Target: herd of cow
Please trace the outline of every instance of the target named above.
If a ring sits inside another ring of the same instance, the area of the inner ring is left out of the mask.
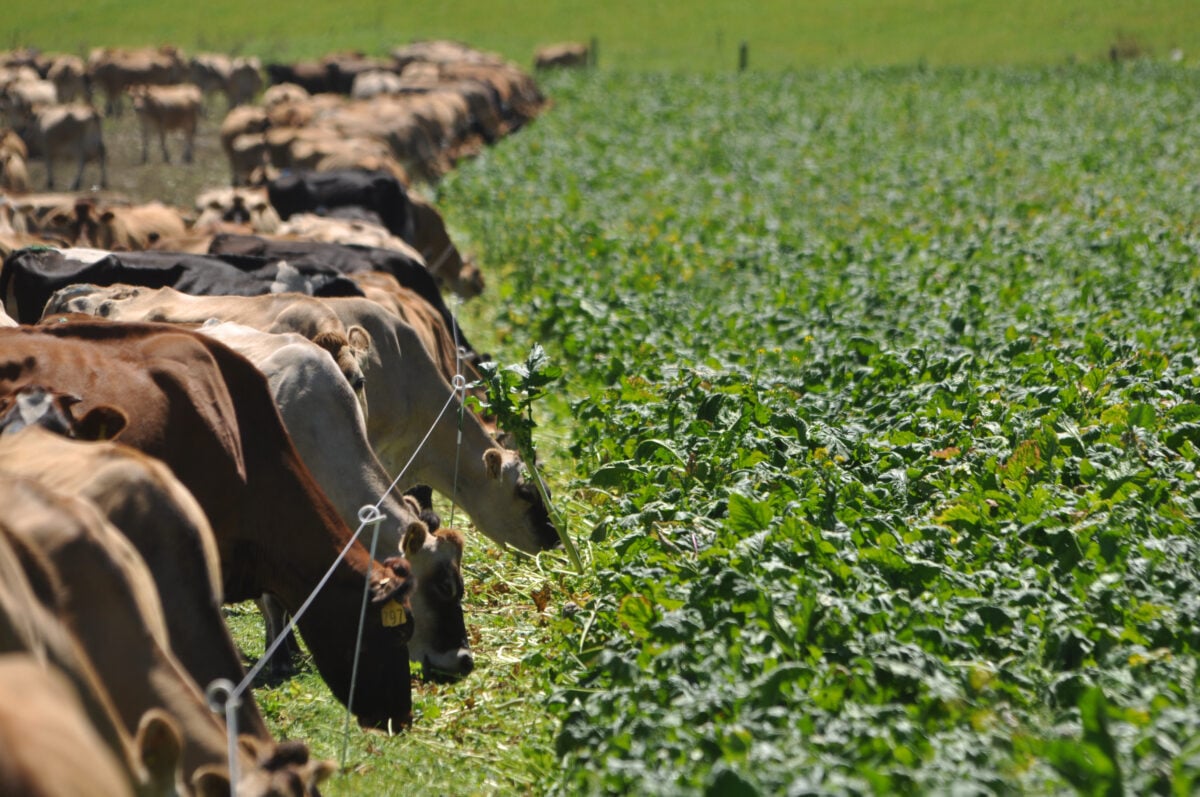
[[[292,613],[321,677],[364,726],[399,727],[411,721],[411,660],[429,677],[465,677],[475,665],[462,610],[464,534],[444,527],[429,503],[431,490],[448,497],[490,539],[529,553],[555,547],[559,535],[518,454],[503,446],[503,431],[464,401],[481,359],[443,300],[443,289],[469,298],[483,290],[482,275],[455,247],[436,208],[409,191],[408,179],[435,180],[458,159],[516,129],[539,112],[544,100],[527,74],[495,57],[446,41],[399,47],[388,60],[346,55],[265,69],[273,84],[263,92],[258,62],[207,55],[185,61],[179,50],[96,51],[86,60],[21,53],[0,59],[0,101],[13,132],[0,138],[5,189],[0,201],[0,546],[0,793],[39,795],[313,795],[333,765],[311,758],[304,743],[274,741],[252,698],[237,707],[237,761],[229,761],[226,721],[211,710],[203,690],[219,679],[242,683],[246,670],[221,614],[221,604],[257,599],[272,640]],[[68,150],[106,175],[100,113],[89,104],[93,91],[104,94],[105,114],[116,114],[129,97],[149,136],[180,129],[190,145],[197,113],[221,91],[229,110],[221,130],[234,185],[204,192],[189,211],[97,193],[31,194],[13,165],[26,156],[53,159]],[[364,593],[371,599],[360,629]]]

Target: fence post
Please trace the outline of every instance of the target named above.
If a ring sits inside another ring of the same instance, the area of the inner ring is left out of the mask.
[[[739,48],[739,63],[738,68],[740,72],[744,71],[748,68],[749,58],[749,49],[747,41],[741,41]]]

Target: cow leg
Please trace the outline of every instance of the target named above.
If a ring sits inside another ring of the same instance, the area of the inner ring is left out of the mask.
[[[70,189],[72,191],[78,191],[81,185],[83,173],[87,160],[87,155],[86,150],[82,145],[80,148],[80,154],[78,167],[76,175]]]
[[[166,145],[165,128],[164,126],[160,126],[158,131],[159,135],[161,149],[164,163],[170,163],[169,153]]]
[[[47,180],[46,184],[47,190],[53,190],[54,186],[53,157],[48,153],[46,154],[47,176]]]
[[[186,132],[185,147],[183,155],[183,162],[190,164],[193,160],[193,154],[195,130],[194,128]]]
[[[106,149],[102,140],[98,144],[98,155],[100,166],[100,175],[101,173],[100,185],[103,189],[108,187],[107,179],[106,160]]]
[[[143,121],[141,131],[142,132],[141,139],[142,144],[141,155],[141,163],[145,165],[148,161],[148,142],[149,132],[148,125]]]
[[[289,614],[281,602],[273,595],[265,592],[256,602],[263,614],[265,630],[264,651],[272,645],[286,626],[289,619]],[[277,650],[266,668],[269,676],[275,679],[285,678],[295,673],[295,661],[300,652],[298,643],[293,632],[289,631],[287,637]]]

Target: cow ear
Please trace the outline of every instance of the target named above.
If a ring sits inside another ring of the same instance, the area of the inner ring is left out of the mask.
[[[107,210],[102,214],[100,215],[99,220],[106,223],[112,221],[115,217],[115,213],[111,210]]]
[[[419,516],[422,510],[420,503],[414,496],[405,494],[401,497],[401,501],[405,508],[412,512],[413,516]],[[2,405],[0,405],[0,412],[2,412]]]
[[[305,767],[307,771],[307,784],[308,788],[306,793],[314,794],[318,793],[317,788],[323,782],[333,775],[337,771],[338,767],[335,761],[327,759],[319,759],[308,763]]]
[[[75,434],[77,439],[90,441],[113,440],[128,426],[128,416],[119,408],[109,405],[100,405],[90,410],[76,423]]]
[[[371,339],[369,334],[363,326],[353,325],[347,329],[347,336],[351,347],[359,350],[366,351],[370,349]]]
[[[136,736],[135,747],[138,758],[145,769],[151,783],[168,786],[173,786],[182,755],[183,748],[182,734],[176,721],[166,712],[157,708],[151,708],[144,713],[139,723]]]
[[[390,572],[391,577],[382,579],[372,584],[372,603],[379,604],[392,599],[403,601],[412,587],[411,570],[407,561],[403,557],[395,556],[387,559],[383,562],[384,567]]]
[[[503,454],[499,448],[490,448],[484,452],[483,459],[487,473],[493,479],[499,479],[502,473],[503,459]]]
[[[410,561],[414,559],[416,555],[424,545],[428,532],[428,528],[424,522],[420,521],[416,521],[409,524],[406,529],[402,538],[400,547],[402,552]]]
[[[224,767],[213,764],[208,764],[197,769],[191,779],[192,792],[197,797],[229,797],[231,790],[228,771]]]

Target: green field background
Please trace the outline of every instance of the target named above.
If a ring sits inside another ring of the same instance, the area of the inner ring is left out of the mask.
[[[1187,0],[915,0],[870,3],[863,0],[699,0],[622,0],[615,2],[480,0],[430,3],[358,2],[245,2],[241,0],[172,3],[107,1],[86,3],[24,3],[3,12],[1,47],[36,46],[46,50],[82,52],[95,45],[125,46],[172,43],[191,49],[252,53],[281,60],[315,56],[343,48],[379,53],[416,38],[457,38],[528,64],[537,45],[562,40],[598,40],[602,68],[641,70],[720,71],[737,67],[739,43],[748,42],[751,68],[779,69],[821,66],[1047,64],[1104,59],[1116,42],[1155,58],[1167,58],[1177,50],[1189,61],[1200,57],[1200,2]]]

